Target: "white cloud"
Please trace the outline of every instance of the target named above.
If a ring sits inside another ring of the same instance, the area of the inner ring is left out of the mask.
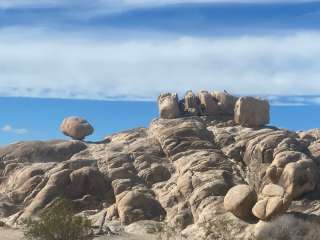
[[[271,105],[278,106],[299,106],[316,105],[320,105],[320,97],[318,96],[267,96],[268,99]]]
[[[272,106],[304,106],[308,105],[308,102],[309,98],[314,98],[310,96],[310,97],[285,96],[268,96],[267,98]]]
[[[103,99],[110,98],[123,98],[154,99],[159,92],[166,91],[174,91],[181,93],[189,89],[199,90],[204,89],[226,89],[231,92],[239,94],[287,95],[296,94],[318,94],[320,90],[320,33],[312,33],[304,32],[283,36],[240,36],[220,38],[177,37],[159,38],[148,37],[132,39],[126,38],[106,41],[105,38],[97,39],[93,37],[72,37],[71,33],[67,36],[56,35],[52,33],[29,30],[0,30],[0,96],[21,96],[75,98]]]
[[[151,7],[163,6],[167,5],[180,4],[189,4],[214,3],[282,3],[286,2],[291,3],[298,3],[309,2],[313,0],[160,0],[162,1],[156,0],[100,0],[98,5],[110,6],[108,7],[129,8]]]
[[[315,97],[311,99],[312,100],[308,102],[310,103],[320,105],[320,97]]]
[[[28,130],[24,128],[14,128],[10,125],[8,124],[4,126],[1,129],[2,132],[9,133],[13,133],[21,135],[24,134],[28,133]]]
[[[3,132],[11,132],[12,131],[12,127],[9,125],[5,125],[2,129]]]

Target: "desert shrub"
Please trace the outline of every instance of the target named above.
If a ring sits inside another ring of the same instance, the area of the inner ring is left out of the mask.
[[[270,222],[259,222],[255,228],[255,232],[256,240],[271,240],[269,239],[278,240],[315,240],[319,239],[320,233],[320,227],[319,220],[315,221],[311,219],[306,219],[295,217],[297,216],[287,214],[279,217]]]
[[[233,237],[231,233],[233,228],[234,224],[231,220],[218,218],[213,221],[210,221],[208,224],[206,234],[206,239],[225,240],[233,240]]]
[[[63,199],[59,199],[50,207],[39,215],[39,220],[26,220],[26,226],[24,232],[26,239],[31,240],[85,240],[89,239],[91,227],[90,221],[83,217],[75,216],[73,211],[71,202],[67,200]]]
[[[160,233],[157,234],[157,240],[187,240],[187,238],[181,235],[181,230],[180,228],[176,228],[172,226],[169,226],[168,223],[164,223],[160,232]]]

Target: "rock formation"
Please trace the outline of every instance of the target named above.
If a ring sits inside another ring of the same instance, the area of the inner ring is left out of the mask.
[[[226,210],[231,212],[236,216],[240,218],[245,220],[250,218],[252,216],[252,212],[251,210],[256,203],[257,201],[257,197],[256,192],[247,185],[243,184],[234,187],[229,190],[224,199],[224,206]]]
[[[184,100],[184,109],[183,109],[185,114],[192,116],[192,115],[197,116],[201,114],[200,101],[200,100],[192,91],[188,91],[185,95]]]
[[[212,96],[208,91],[200,91],[198,95],[199,100],[201,105],[201,112],[205,114],[203,115],[213,116],[219,114],[219,108],[217,99]]]
[[[269,105],[268,101],[255,98],[251,97],[242,97],[237,100],[234,111],[234,119],[236,123],[241,125],[248,126],[256,126],[256,127],[265,125],[269,124]]]
[[[160,117],[163,118],[167,118],[167,119],[179,117],[180,115],[180,111],[179,107],[178,98],[177,94],[164,93],[166,94],[162,94],[158,97],[159,113]]]
[[[212,95],[216,100],[217,101],[222,113],[229,114],[233,114],[234,112],[235,106],[237,99],[238,98],[230,94],[225,91],[224,92],[214,91],[212,94]]]
[[[291,203],[291,197],[287,195],[285,191],[281,186],[273,184],[267,184],[263,189],[260,196],[260,200],[253,206],[252,211],[254,215],[258,218],[262,220],[270,220],[271,218],[282,214],[287,210]]]
[[[60,127],[61,132],[67,136],[68,136],[76,140],[82,140],[87,136],[91,135],[94,131],[94,130],[90,123],[86,120],[80,117],[69,117],[65,119],[64,119]]]
[[[268,101],[262,99],[251,97],[244,97],[238,98],[226,92],[219,92],[215,91],[211,94],[207,91],[201,91],[196,95],[191,91],[187,91],[183,99],[179,101],[177,93],[172,94],[170,93],[161,94],[158,98],[159,112],[161,118],[169,119],[192,116],[213,116],[217,117],[225,116],[229,117],[232,116],[235,123],[243,126],[254,127],[260,127],[269,124],[270,119],[269,114],[269,105]]]
[[[128,231],[146,232],[143,227],[166,233],[174,229],[174,233],[190,239],[242,239],[253,240],[255,235],[263,237],[270,226],[266,223],[279,222],[287,215],[297,218],[301,216],[319,227],[320,190],[319,185],[320,141],[320,130],[296,132],[265,125],[269,122],[269,105],[265,100],[243,97],[238,99],[225,92],[211,94],[203,90],[198,94],[188,92],[180,102],[176,94],[162,94],[158,99],[160,118],[153,120],[147,128],[138,128],[111,135],[107,141],[97,143],[77,141],[22,142],[0,148],[0,220],[9,225],[19,225],[27,218],[35,216],[49,206],[59,197],[71,199],[79,214],[86,214],[99,229],[103,226],[113,229],[117,226],[125,225]],[[82,139],[91,131],[77,132],[76,124],[62,129],[75,139]]]

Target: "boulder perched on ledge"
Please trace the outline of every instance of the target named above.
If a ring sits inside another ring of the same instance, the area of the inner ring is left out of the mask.
[[[80,117],[69,117],[64,119],[60,127],[61,132],[67,136],[68,136],[76,140],[82,140],[87,136],[91,135],[94,131],[94,129],[90,123],[86,120]]]
[[[263,126],[269,124],[270,119],[269,114],[269,109],[270,109],[268,101],[252,97],[240,97],[236,103],[235,108],[234,115],[234,119],[236,123],[242,125],[242,126],[255,127]]]
[[[166,119],[171,119],[176,118],[180,116],[180,112],[178,99],[178,95],[175,93],[163,93],[165,94],[161,94],[158,98],[158,104],[160,117]]]

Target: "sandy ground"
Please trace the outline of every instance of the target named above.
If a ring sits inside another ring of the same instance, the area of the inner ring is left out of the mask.
[[[0,239],[3,240],[22,240],[23,238],[23,232],[21,230],[17,230],[8,228],[0,228]]]
[[[0,240],[24,240],[23,233],[21,230],[12,229],[8,228],[1,228],[0,226]],[[125,233],[121,234],[121,236],[116,235],[112,236],[101,236],[93,239],[96,240],[153,240],[149,237],[145,237],[137,236],[130,234],[131,235]]]
[[[136,236],[127,234],[123,234],[120,236],[103,236],[93,239],[96,240],[154,240],[152,237],[152,239],[149,237]]]

